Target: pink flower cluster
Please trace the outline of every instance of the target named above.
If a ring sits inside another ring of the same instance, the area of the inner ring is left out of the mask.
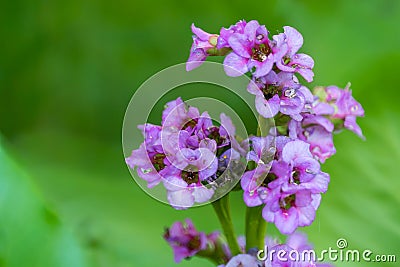
[[[218,34],[210,34],[192,25],[193,41],[186,67],[187,72],[197,68],[210,56],[225,56],[223,68],[228,76],[249,75],[250,81],[245,91],[255,96],[255,106],[260,118],[274,118],[275,125],[266,136],[251,136],[241,142],[230,119],[223,113],[220,117],[220,125],[214,124],[207,112],[200,113],[196,107],[187,107],[181,98],[168,102],[163,112],[161,125],[144,124],[138,127],[144,134],[144,141],[125,161],[130,167],[137,170],[138,176],[147,182],[149,189],[161,183],[166,190],[169,204],[176,209],[183,209],[212,200],[216,190],[215,183],[233,164],[245,163],[244,172],[234,174],[234,169],[230,169],[229,176],[237,175],[240,184],[234,189],[243,191],[243,200],[248,207],[261,206],[263,220],[274,224],[281,233],[290,236],[285,245],[266,238],[266,244],[285,249],[294,249],[300,251],[308,247],[305,237],[295,232],[297,228],[312,225],[321,201],[321,194],[327,192],[330,176],[322,170],[321,165],[336,152],[332,135],[345,128],[364,138],[355,118],[364,116],[364,109],[353,97],[349,85],[342,89],[336,86],[317,87],[312,91],[301,81],[312,82],[314,62],[310,56],[299,52],[303,44],[303,36],[295,29],[288,26],[283,27],[283,32],[272,36],[265,26],[254,20],[247,22],[242,20],[227,28],[222,28]],[[176,262],[195,255],[207,257],[224,267],[245,266],[329,266],[312,262],[293,262],[261,261],[255,257],[251,250],[245,251],[244,243],[239,241],[242,254],[233,256],[221,233],[207,235],[196,230],[188,219],[185,224],[178,222],[166,230],[164,237],[173,249]]]

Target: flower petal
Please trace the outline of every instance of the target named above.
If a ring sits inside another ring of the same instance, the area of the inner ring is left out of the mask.
[[[279,111],[280,107],[280,99],[278,95],[274,95],[272,98],[267,101],[263,96],[264,95],[256,96],[255,103],[256,109],[260,115],[264,117],[265,118],[271,118],[275,116]]]
[[[282,234],[291,234],[296,230],[298,226],[299,216],[297,211],[295,207],[291,207],[290,209],[286,210],[281,210],[275,213],[274,221],[276,226]]]
[[[303,38],[301,34],[294,28],[289,26],[284,26],[284,34],[286,35],[287,41],[289,48],[289,53],[290,55],[294,55],[301,47],[303,44]]]
[[[233,77],[241,76],[247,72],[248,72],[248,68],[247,65],[248,59],[240,56],[234,52],[232,52],[226,56],[224,62],[224,69],[227,75]]]
[[[251,56],[251,45],[247,39],[245,35],[241,34],[234,34],[229,38],[228,42],[230,46],[233,50],[236,53],[240,56],[246,58],[250,58]]]

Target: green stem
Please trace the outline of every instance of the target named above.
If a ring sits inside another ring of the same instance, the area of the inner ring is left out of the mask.
[[[241,251],[234,231],[231,217],[230,212],[229,198],[229,194],[228,194],[213,203],[214,210],[217,215],[222,227],[223,231],[228,243],[232,255],[236,255],[241,253]]]
[[[258,206],[256,207],[247,207],[246,212],[246,249],[247,251],[252,248],[262,249],[264,245],[264,239],[266,231],[266,221],[262,217],[262,206]]]
[[[227,255],[225,253],[224,247],[226,243],[226,242],[221,236],[212,244],[208,244],[208,245],[207,249],[199,251],[196,255],[197,256],[205,258],[210,260],[216,264],[219,265],[227,263],[229,259]]]
[[[267,223],[262,216],[262,212],[263,206],[258,206],[256,207],[247,207],[246,212],[246,230],[245,228],[246,236],[246,251],[252,248],[256,248],[261,249],[264,247],[264,239],[266,232],[266,227]],[[268,134],[268,130],[271,126],[270,121],[264,118],[260,114],[258,121],[257,136],[265,136]]]

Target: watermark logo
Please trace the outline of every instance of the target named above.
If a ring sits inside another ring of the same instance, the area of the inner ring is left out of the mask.
[[[259,250],[257,254],[257,258],[262,261],[268,260],[272,262],[274,261],[287,262],[382,262],[380,263],[389,262],[397,262],[396,255],[392,254],[376,254],[372,251],[368,249],[362,250],[352,249],[348,249],[348,241],[344,238],[339,238],[336,243],[336,247],[330,247],[318,253],[314,250],[301,250],[289,249],[280,245],[272,247],[265,246],[263,250]]]

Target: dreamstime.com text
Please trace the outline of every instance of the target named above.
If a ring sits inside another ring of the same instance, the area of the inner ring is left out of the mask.
[[[396,262],[396,255],[392,254],[374,254],[370,249],[363,250],[347,249],[348,244],[346,239],[341,238],[336,241],[336,248],[328,247],[330,248],[322,250],[318,255],[314,250],[302,250],[304,251],[291,250],[287,251],[282,249],[278,250],[271,249],[266,246],[263,250],[258,250],[257,256],[259,260],[264,261],[268,259],[272,260],[276,258],[277,259],[282,262],[290,261],[291,262],[301,262],[305,261],[320,262],[328,261],[335,262],[361,262],[359,261],[368,262]]]

